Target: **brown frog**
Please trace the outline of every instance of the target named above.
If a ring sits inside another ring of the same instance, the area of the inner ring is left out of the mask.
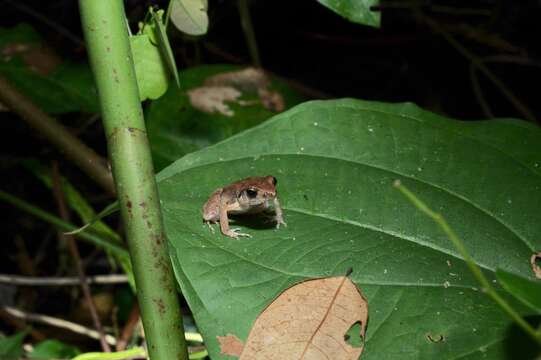
[[[287,226],[283,218],[283,213],[279,203],[276,191],[277,179],[272,176],[267,176],[263,177],[249,177],[218,189],[214,191],[203,207],[203,221],[208,224],[210,229],[214,231],[210,225],[219,221],[221,232],[228,237],[237,238],[240,236],[251,237],[251,235],[239,232],[240,229],[230,229],[228,214],[250,214],[259,213],[269,209],[271,201],[274,207],[275,215],[273,218],[276,223],[276,229],[281,225]]]

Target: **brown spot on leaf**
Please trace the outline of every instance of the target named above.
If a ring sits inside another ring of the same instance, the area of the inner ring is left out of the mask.
[[[531,256],[530,261],[532,267],[532,271],[533,271],[536,277],[536,278],[541,279],[541,266],[540,268],[541,260],[541,252],[536,252],[538,253],[535,253]]]
[[[262,70],[250,67],[242,70],[222,73],[207,78],[204,83],[205,86],[230,86],[238,89],[244,92],[256,92],[261,89],[265,89],[270,85],[270,81],[266,74]]]
[[[271,111],[276,112],[282,112],[285,108],[284,100],[280,93],[274,91],[270,91],[266,89],[259,89],[258,92],[263,107]]]
[[[218,86],[205,86],[203,87],[199,87],[188,91],[188,96],[193,107],[203,112],[210,113],[215,113],[217,112],[230,117],[234,115],[234,111],[225,103],[235,101],[242,93],[232,87]]]
[[[242,353],[243,347],[243,343],[239,338],[231,334],[226,335],[228,336],[217,336],[217,339],[220,345],[221,354],[240,357]]]
[[[440,334],[436,336],[434,336],[431,334],[427,334],[426,337],[430,342],[437,343],[444,342],[445,340],[444,336]]]
[[[21,58],[25,65],[27,65],[29,69],[41,75],[45,76],[49,74],[57,68],[62,63],[62,59],[58,56],[54,50],[40,43],[35,43],[16,42],[7,44],[0,49],[0,53],[3,61],[7,62],[11,60],[12,58],[17,57]]]
[[[328,359],[357,360],[363,351],[364,345],[362,341],[359,347],[350,346],[345,339],[347,333],[354,324],[359,323],[359,334],[353,334],[364,341],[368,317],[368,304],[359,290],[349,278],[343,276],[305,281],[286,290],[267,307],[257,318],[249,334],[248,338],[239,359]]]
[[[196,108],[204,112],[212,113],[218,112],[226,116],[233,116],[234,114],[225,102],[227,101],[239,103],[241,105],[251,105],[256,102],[239,101],[237,100],[241,93],[253,93],[257,94],[263,107],[271,111],[278,112],[285,110],[285,104],[282,96],[279,92],[268,90],[271,82],[268,76],[261,69],[251,68],[247,68],[242,70],[222,73],[210,77],[205,80],[203,86],[195,88],[188,92],[191,104]]]

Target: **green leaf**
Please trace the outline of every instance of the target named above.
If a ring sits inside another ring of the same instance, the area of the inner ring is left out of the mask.
[[[29,331],[21,331],[11,336],[5,337],[0,337],[0,356],[3,360],[18,359],[23,355],[23,351],[22,347],[24,339]]]
[[[452,244],[434,222],[409,203],[391,184],[398,179],[434,209],[443,214],[490,281],[494,281],[496,267],[531,279],[530,254],[541,246],[537,204],[541,203],[541,128],[518,120],[498,120],[478,122],[459,122],[430,113],[410,104],[389,104],[347,99],[304,103],[256,127],[215,145],[185,156],[161,172],[158,177],[165,224],[177,279],[190,306],[213,359],[222,359],[216,338],[231,333],[245,341],[255,318],[281,291],[304,279],[346,274],[348,268],[354,269],[351,277],[369,302],[369,318],[363,359],[444,359],[466,354],[471,358],[506,359],[506,348],[513,348],[508,330],[512,322],[483,292]],[[231,224],[254,236],[250,239],[234,240],[210,231],[201,221],[201,206],[215,189],[244,177],[270,174],[278,178],[278,192],[288,226],[277,230],[253,220],[239,218]],[[504,297],[524,316],[533,313],[499,289]]]
[[[170,18],[177,29],[190,35],[202,35],[206,33],[208,29],[208,17],[207,13],[208,5],[207,0],[171,0],[170,5]]]
[[[0,49],[4,53],[10,49],[20,48],[20,51],[15,51],[13,55],[4,56],[0,64],[0,73],[13,83],[18,89],[29,97],[46,112],[53,113],[61,113],[78,111],[89,112],[99,112],[99,106],[96,92],[90,68],[86,64],[60,63],[46,75],[40,74],[28,63],[29,59],[25,59],[25,55],[35,58],[41,56],[50,56],[44,51],[45,46],[37,33],[29,25],[21,24],[10,29],[0,28]]]
[[[57,67],[47,78],[55,86],[64,94],[64,105],[69,107],[71,111],[78,111],[90,113],[95,113],[100,111],[97,91],[94,84],[93,75],[88,64],[79,64],[64,62]]]
[[[186,154],[198,150],[260,123],[275,114],[264,108],[255,93],[243,92],[241,99],[258,103],[248,106],[230,105],[236,115],[229,117],[216,113],[210,114],[199,111],[191,105],[187,92],[202,85],[207,78],[217,74],[240,70],[241,67],[229,65],[206,65],[188,69],[182,72],[183,82],[182,91],[175,87],[170,87],[164,96],[152,102],[145,116],[147,127],[155,168],[159,170]],[[284,99],[286,109],[301,102],[303,98],[278,79],[271,78],[271,89],[281,93]]]
[[[15,26],[11,28],[0,28],[0,48],[4,49],[9,46],[16,44],[39,44],[43,41],[40,36],[29,24],[24,23],[20,23]]]
[[[541,283],[539,280],[535,281],[530,280],[522,276],[519,276],[505,270],[497,269],[496,274],[498,280],[502,287],[508,291],[512,295],[526,305],[535,310],[539,314],[541,314]]]
[[[159,48],[153,44],[147,34],[145,33],[139,35],[131,36],[130,41],[139,91],[139,96],[141,101],[148,99],[157,99],[166,92],[168,83],[168,74],[166,64],[163,59]]]
[[[100,220],[109,215],[119,211],[119,205],[118,200],[106,206],[102,211],[90,218],[86,224],[79,228],[75,230],[66,233],[66,235],[72,235],[77,234],[85,230],[89,227],[102,227],[104,224]],[[120,241],[120,238],[118,234],[114,233],[114,237],[118,241]],[[110,230],[109,226],[106,228]]]
[[[162,57],[167,65],[170,73],[172,74],[175,80],[177,87],[180,87],[180,81],[174,57],[167,34],[165,27],[162,20],[163,14],[163,10],[156,11],[155,13],[151,7],[149,11],[150,11],[154,25],[155,31],[158,35],[159,42],[158,42]]]
[[[379,4],[379,0],[318,0],[319,3],[330,9],[339,15],[353,22],[374,27],[380,27],[380,12],[372,11],[371,8]]]
[[[118,202],[114,202],[107,206],[97,215],[92,207],[75,187],[66,179],[62,176],[61,181],[61,185],[68,204],[79,216],[85,225],[78,229],[71,231],[66,234],[76,234],[91,226],[92,230],[111,239],[116,242],[121,243],[121,238],[117,233],[104,223],[99,220],[119,210]],[[49,170],[34,160],[29,160],[24,162],[25,166],[50,189],[52,189],[52,181]]]
[[[62,341],[54,340],[46,340],[39,343],[35,345],[33,351],[29,354],[29,358],[36,359],[50,359],[71,358],[81,353],[77,347],[63,343]]]

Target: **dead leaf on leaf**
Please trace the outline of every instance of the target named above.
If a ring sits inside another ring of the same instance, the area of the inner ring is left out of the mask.
[[[197,88],[191,91],[199,91],[199,89],[226,88],[230,89],[232,88],[241,92],[254,93],[258,94],[262,105],[270,111],[279,112],[285,110],[285,104],[282,96],[280,93],[267,89],[272,83],[264,71],[254,68],[247,68],[242,70],[217,74],[206,79],[202,87]],[[190,97],[193,106],[196,106]],[[197,108],[201,110],[198,106]]]
[[[60,57],[50,48],[42,44],[30,43],[19,43],[11,43],[4,46],[0,51],[3,62],[9,62],[13,57],[20,56],[25,64],[33,71],[37,73],[45,76],[52,72],[56,67],[60,65],[61,61]]]
[[[259,89],[258,92],[261,102],[264,108],[271,111],[276,112],[280,112],[284,110],[285,106],[283,98],[280,93],[273,91],[269,91],[266,89]]]
[[[356,324],[360,324],[360,336],[364,340],[368,316],[368,305],[362,294],[348,277],[334,277],[305,281],[286,290],[267,307],[257,318],[250,332],[246,343],[240,356],[240,360],[253,359],[316,359],[357,360],[363,350],[363,345],[356,347],[350,346],[345,339],[349,329]],[[231,355],[226,349],[222,346],[222,352]]]
[[[225,355],[234,356],[240,357],[244,346],[241,340],[237,336],[229,334],[225,336],[217,336],[217,339],[220,345],[221,353]]]
[[[225,101],[234,101],[242,94],[234,88],[225,86],[206,86],[202,87],[198,87],[187,92],[192,106],[203,112],[212,113],[218,112],[226,116],[232,117],[234,113],[226,103],[225,105]]]
[[[229,86],[234,87],[244,92],[256,92],[260,89],[265,88],[270,85],[270,81],[263,71],[253,68],[247,68],[242,70],[217,74],[206,79],[204,83],[205,86]]]
[[[541,252],[539,252],[534,254],[533,254],[530,259],[530,264],[531,262],[532,269],[535,275],[538,279],[541,279],[541,267],[538,265],[537,264],[538,261],[541,261]]]

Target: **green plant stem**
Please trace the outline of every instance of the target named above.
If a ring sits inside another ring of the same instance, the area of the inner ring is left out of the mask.
[[[252,22],[248,4],[248,0],[238,0],[237,2],[241,23],[242,27],[249,50],[252,62],[253,65],[258,68],[261,68],[261,62],[257,43],[255,33]]]
[[[465,261],[470,270],[481,285],[483,291],[493,299],[500,307],[507,314],[529,335],[539,344],[541,344],[541,335],[522,318],[498,293],[492,286],[475,262],[466,249],[463,243],[447,223],[442,215],[433,211],[423,202],[418,198],[397,179],[393,185],[405,195],[408,200],[422,212],[434,220],[438,224],[461,255]]]
[[[72,360],[120,360],[135,357],[145,356],[146,354],[144,349],[140,347],[135,347],[128,350],[110,353],[97,352],[87,353],[81,354],[73,358]]]
[[[102,117],[106,133],[110,158],[120,206],[121,214],[131,255],[137,289],[137,293],[150,359],[155,360],[188,359],[179,304],[173,272],[167,250],[167,240],[164,232],[160,205],[150,151],[139,96],[132,56],[125,24],[125,14],[122,0],[79,0],[81,16],[90,62],[94,73],[102,111]]]
[[[98,155],[68,131],[54,119],[44,112],[28,98],[17,90],[8,80],[0,75],[0,101],[9,107],[12,111],[16,113],[29,125],[41,135],[54,145],[69,160],[78,166],[81,170],[87,174],[97,183],[110,194],[115,194],[115,188],[111,174],[107,167],[106,160]]]
[[[79,227],[64,221],[57,217],[19,198],[0,190],[0,199],[11,204],[20,209],[45,221],[64,231],[71,231],[76,229]],[[82,232],[76,234],[76,237],[80,238],[109,251],[121,260],[129,260],[129,254],[127,250],[110,240],[107,240],[90,232]]]

